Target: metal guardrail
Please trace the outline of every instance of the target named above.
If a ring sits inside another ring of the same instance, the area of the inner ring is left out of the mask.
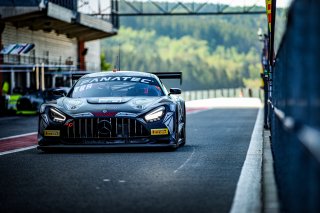
[[[274,113],[277,118],[281,123],[284,130],[290,132],[295,135],[299,140],[313,155],[319,162],[320,164],[320,130],[317,129],[309,126],[297,121],[292,117],[288,116],[281,110],[274,106],[270,100],[269,103]]]
[[[231,89],[226,89],[206,90],[186,91],[182,92],[181,96],[183,97],[185,101],[214,98],[227,97],[254,97],[259,98],[262,100],[264,99],[264,95],[263,90],[259,89],[241,88],[229,88]]]

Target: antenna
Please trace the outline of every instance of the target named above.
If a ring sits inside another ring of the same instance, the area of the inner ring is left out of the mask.
[[[118,70],[117,67],[118,57],[120,56],[117,56],[116,59],[116,61],[114,65],[113,72],[116,72]]]
[[[117,55],[115,64],[113,70],[113,72],[120,71],[121,69],[120,64],[121,66],[120,61],[121,52],[120,49],[121,45],[119,42],[118,46],[119,45],[118,55]]]

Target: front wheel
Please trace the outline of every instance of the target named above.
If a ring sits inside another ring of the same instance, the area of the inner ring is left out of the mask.
[[[183,120],[184,118],[184,124],[181,134],[182,141],[180,145],[180,146],[184,146],[186,143],[186,111],[184,106],[184,115]]]

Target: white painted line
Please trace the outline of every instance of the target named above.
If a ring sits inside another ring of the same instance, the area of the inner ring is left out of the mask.
[[[195,148],[193,146],[193,152],[191,154],[184,163],[175,170],[174,169],[174,173],[176,173],[180,170],[190,161],[193,156],[195,152]]]
[[[257,212],[261,212],[262,203],[261,202],[261,196],[262,170],[263,136],[263,110],[264,109],[260,108],[258,114],[255,124],[246,158],[243,166],[241,172],[238,182],[230,213],[238,213]]]
[[[119,180],[119,183],[125,183],[127,181],[123,180]]]
[[[10,154],[14,153],[28,150],[33,149],[37,147],[37,145],[32,145],[34,146],[31,146],[23,148],[16,149],[8,151],[2,152],[1,151],[0,156],[3,155]]]
[[[10,139],[22,137],[27,136],[33,135],[38,133],[36,132],[33,132],[29,133],[23,134],[12,136],[1,138],[0,137],[0,141]]]
[[[104,182],[110,182],[110,179],[103,179]]]

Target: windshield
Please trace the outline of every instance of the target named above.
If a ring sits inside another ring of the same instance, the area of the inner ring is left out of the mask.
[[[70,97],[74,98],[95,97],[112,97],[135,96],[162,96],[163,92],[157,81],[153,78],[143,77],[114,76],[113,76],[106,76],[102,77],[84,78],[78,81],[75,86],[71,92]]]

